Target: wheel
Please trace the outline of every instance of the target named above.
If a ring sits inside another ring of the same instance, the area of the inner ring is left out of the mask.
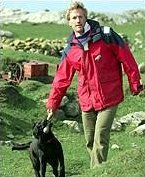
[[[19,83],[20,83],[23,78],[23,69],[21,64],[17,63],[11,63],[9,66],[9,78],[12,82]]]

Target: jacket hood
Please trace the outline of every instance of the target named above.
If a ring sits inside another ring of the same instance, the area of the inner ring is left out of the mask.
[[[101,27],[100,26],[99,22],[94,20],[88,19],[87,22],[90,26],[91,27],[91,31],[95,31],[99,28],[97,27]]]

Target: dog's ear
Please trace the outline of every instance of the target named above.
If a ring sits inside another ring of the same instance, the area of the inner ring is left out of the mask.
[[[38,138],[39,132],[39,122],[34,122],[32,128],[33,126],[33,136],[36,138]]]
[[[37,131],[34,127],[33,132],[33,136],[36,138],[38,138],[38,129]]]

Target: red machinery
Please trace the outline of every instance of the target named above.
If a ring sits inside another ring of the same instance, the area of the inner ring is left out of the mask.
[[[7,71],[3,73],[2,78],[3,76],[3,79],[11,81],[15,83],[19,83],[23,80],[29,78],[36,78],[46,76],[48,76],[48,67],[49,65],[47,63],[35,61],[32,61],[28,62],[23,62],[22,64],[17,62],[18,63],[13,63],[9,64]]]

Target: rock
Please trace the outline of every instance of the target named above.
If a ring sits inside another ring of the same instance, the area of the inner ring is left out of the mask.
[[[67,104],[64,109],[66,116],[75,117],[79,115],[80,111],[80,109],[78,103],[75,101],[72,102]]]
[[[55,113],[55,116],[54,116],[56,120],[59,120],[57,121],[61,120],[65,120],[66,118],[65,113],[62,109],[58,109]]]
[[[121,148],[116,144],[113,144],[111,147],[112,150],[119,149]]]
[[[145,73],[145,63],[140,63],[138,66],[139,70],[141,74]]]
[[[138,126],[137,128],[130,132],[130,134],[136,134],[141,135],[145,135],[145,124]]]
[[[66,106],[69,102],[69,100],[67,96],[64,96],[62,99],[60,106],[62,107]]]
[[[12,140],[5,141],[1,140],[0,142],[0,146],[5,146],[3,145],[12,146],[13,143]]]
[[[74,130],[79,133],[80,132],[81,132],[79,125],[77,121],[65,120],[62,122],[67,125],[68,125],[69,128]]]
[[[7,138],[12,139],[14,139],[15,138],[13,134],[9,134],[8,136],[7,134]]]
[[[131,143],[131,147],[134,148],[138,147],[136,143],[132,142],[134,143]]]
[[[114,119],[111,129],[113,131],[119,131],[123,130],[124,127],[123,124],[115,119]]]
[[[122,117],[118,120],[121,124],[131,124],[137,127],[138,125],[142,123],[145,119],[145,112],[141,111],[140,112],[136,112],[128,114]]]
[[[5,145],[5,141],[0,140],[2,141],[0,141],[0,146],[1,146]]]
[[[10,38],[13,37],[13,33],[9,31],[0,30],[0,37],[6,37]]]

